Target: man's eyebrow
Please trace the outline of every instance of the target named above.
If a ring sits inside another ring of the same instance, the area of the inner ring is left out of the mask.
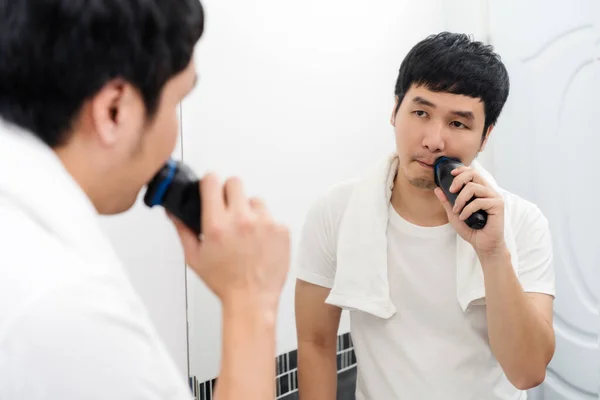
[[[474,120],[474,114],[470,111],[452,111],[451,113],[453,114],[461,117],[468,120]]]
[[[434,108],[436,107],[435,104],[434,104],[428,100],[425,99],[425,98],[418,96],[414,98],[413,97],[413,102],[418,104],[428,106]]]

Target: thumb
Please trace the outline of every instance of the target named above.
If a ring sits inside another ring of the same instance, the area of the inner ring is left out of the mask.
[[[438,188],[434,189],[434,192],[436,196],[440,201],[442,205],[447,213],[447,214],[450,218],[453,214],[452,209],[452,205],[451,205],[442,189],[438,187]]]
[[[191,259],[196,258],[192,255],[196,255],[199,251],[201,246],[201,242],[194,232],[187,227],[187,226],[171,213],[167,212],[167,217],[171,220],[175,227],[184,250],[185,255],[187,263],[190,264]]]

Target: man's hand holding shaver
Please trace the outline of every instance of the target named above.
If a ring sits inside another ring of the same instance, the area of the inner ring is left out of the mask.
[[[240,301],[245,303],[256,301],[267,307],[276,307],[289,268],[290,258],[290,242],[288,229],[274,222],[265,205],[259,199],[247,199],[241,181],[236,178],[229,179],[223,186],[214,175],[208,175],[200,183],[203,208],[201,217],[203,230],[202,240],[179,221],[173,218],[183,245],[187,264],[195,271],[226,306],[231,302]]]
[[[178,231],[184,250],[187,263],[219,298],[223,304],[222,321],[222,331],[223,335],[221,369],[214,397],[224,400],[246,398],[267,400],[275,398],[275,366],[276,318],[280,295],[288,273],[290,261],[290,241],[288,229],[274,222],[262,201],[246,197],[241,183],[238,178],[229,179],[223,186],[214,175],[209,175],[200,181],[202,239],[176,218],[171,217]],[[247,370],[252,370],[254,374],[248,374]]]
[[[460,192],[452,208],[441,188],[436,188],[435,193],[444,206],[451,224],[460,236],[472,245],[480,261],[485,283],[485,303],[489,342],[492,350],[506,375],[513,385],[523,391],[538,385],[544,380],[546,368],[554,353],[555,343],[554,332],[552,328],[552,296],[543,293],[525,292],[516,274],[511,255],[504,239],[505,204],[501,195],[473,169],[466,167],[458,167],[451,172],[454,178],[449,190],[451,194]],[[479,230],[472,229],[463,221],[477,210],[485,210],[488,215],[486,226]],[[467,204],[474,197],[473,201]]]
[[[453,208],[440,188],[435,188],[435,193],[448,215],[449,221],[460,236],[472,245],[480,257],[505,252],[506,248],[504,237],[504,202],[502,196],[494,190],[491,186],[478,172],[471,168],[464,166],[453,170],[451,174],[455,177],[449,191],[456,194],[460,191]],[[488,220],[486,226],[479,230],[469,228],[464,222],[471,214],[481,209],[488,213]],[[473,201],[467,204],[473,197],[477,197]]]

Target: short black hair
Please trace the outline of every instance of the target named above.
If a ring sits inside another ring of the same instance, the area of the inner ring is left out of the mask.
[[[194,48],[204,29],[204,11],[198,0],[0,0],[0,117],[35,134],[52,148],[66,143],[67,135],[84,102],[93,96],[109,81],[119,77],[139,90],[144,101],[148,118],[152,118],[156,113],[163,87],[168,80],[185,69],[191,60]]]
[[[508,73],[499,55],[494,52],[494,48],[481,42],[472,40],[465,34],[442,32],[427,37],[412,48],[402,62],[395,88],[395,94],[398,98],[398,107],[411,85],[423,86],[433,91],[464,95],[482,100],[484,104],[485,116],[485,124],[484,135],[490,125],[496,124],[498,118],[508,97],[510,86]]]

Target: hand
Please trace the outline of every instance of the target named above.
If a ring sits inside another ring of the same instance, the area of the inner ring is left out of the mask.
[[[290,259],[290,241],[288,229],[275,223],[263,203],[256,199],[247,199],[244,193],[242,184],[237,178],[229,179],[223,187],[215,175],[207,175],[200,183],[202,202],[202,223],[203,239],[199,238],[181,222],[169,214],[176,227],[184,249],[186,262],[220,299],[225,306],[236,303],[273,309],[277,307],[280,295],[289,269]]]
[[[506,248],[504,240],[504,200],[475,170],[465,166],[454,169],[451,174],[455,177],[449,189],[453,194],[461,191],[456,200],[453,208],[441,188],[436,188],[435,193],[447,213],[449,221],[460,236],[473,246],[478,255],[490,255],[502,251]],[[488,214],[487,223],[483,229],[477,230],[471,229],[464,221],[477,210],[485,210]],[[466,206],[466,204],[473,196],[478,197]]]

